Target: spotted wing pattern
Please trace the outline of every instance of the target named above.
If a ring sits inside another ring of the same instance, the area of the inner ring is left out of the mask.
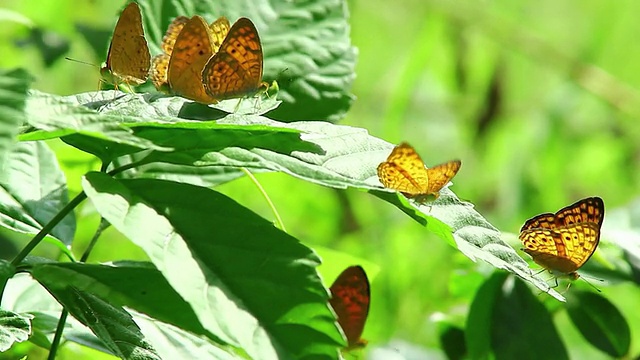
[[[219,50],[207,63],[202,73],[202,81],[209,96],[218,100],[240,97],[256,93],[263,88],[269,88],[268,84],[262,82],[263,62],[263,55],[261,42],[255,25],[248,18],[240,18],[230,29]]]
[[[567,275],[575,279],[579,275],[575,272],[586,263],[595,251],[599,243],[600,235],[600,230],[604,216],[604,203],[600,197],[590,197],[563,208],[554,214],[548,213],[542,214],[527,220],[523,226],[519,237],[524,245],[524,251],[530,255],[536,263],[548,270]]]
[[[110,45],[105,66],[101,70],[102,78],[112,84],[117,85],[123,83],[130,85],[139,85],[145,82],[148,76],[151,61],[149,49],[145,39],[140,8],[135,2],[130,2],[122,12],[116,24]]]
[[[388,158],[378,166],[377,171],[380,181],[385,187],[399,191],[408,197],[424,197],[430,195],[437,197],[440,190],[456,175],[461,165],[461,161],[457,160],[447,162],[428,169],[419,155],[412,146],[406,143],[402,143],[394,148]]]

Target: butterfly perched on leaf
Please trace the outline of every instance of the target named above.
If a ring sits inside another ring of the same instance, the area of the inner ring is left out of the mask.
[[[427,169],[424,162],[412,146],[407,143],[402,143],[393,149],[387,159],[378,166],[377,171],[380,182],[387,188],[399,191],[409,198],[413,198],[420,203],[437,198],[441,189],[454,177],[460,168],[461,164],[459,160],[450,161]]]
[[[120,84],[133,85],[139,85],[147,81],[151,61],[151,57],[145,36],[142,24],[142,18],[139,6],[134,2],[130,2],[122,12],[116,24],[108,52],[106,63],[101,69],[101,75],[104,81],[110,84],[117,86]]]
[[[574,280],[578,278],[577,270],[581,268],[595,252],[600,240],[600,231],[604,216],[604,201],[598,197],[588,197],[561,209],[554,214],[547,213],[536,216],[526,221],[521,229],[519,237],[523,244],[525,252],[531,256],[534,262],[553,273],[569,277]]]
[[[336,279],[330,288],[331,296],[329,302],[337,316],[338,323],[346,336],[348,345],[346,349],[349,350],[366,346],[367,341],[361,338],[369,311],[370,299],[370,285],[366,274],[363,268],[359,266],[351,266],[344,270]]]

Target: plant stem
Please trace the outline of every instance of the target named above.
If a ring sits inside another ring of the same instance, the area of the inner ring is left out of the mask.
[[[110,223],[102,217],[101,218],[100,223],[89,245],[83,254],[80,260],[80,262],[86,262],[92,250],[103,231],[109,227]]]
[[[48,222],[11,262],[12,265],[17,267],[24,259],[41,241],[46,235],[50,233],[52,229],[70,213],[81,202],[87,197],[85,193],[81,192],[74,198],[52,219]]]
[[[259,190],[262,194],[274,214],[276,226],[283,231],[286,232],[283,222],[278,212],[270,198],[264,189],[259,182],[251,172],[242,166],[241,170],[249,177]]]
[[[57,350],[61,341],[62,333],[64,329],[68,315],[68,311],[65,309],[63,309],[60,316],[59,320],[53,340],[50,349],[49,354],[47,360],[54,360],[56,356]]]

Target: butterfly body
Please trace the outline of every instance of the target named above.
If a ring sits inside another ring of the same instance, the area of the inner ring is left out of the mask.
[[[406,143],[403,143],[395,147],[387,159],[378,166],[377,171],[380,181],[385,187],[399,191],[408,198],[413,198],[419,202],[424,202],[430,199],[436,199],[439,195],[439,191],[456,175],[462,163],[458,160],[450,161],[427,169],[424,163],[413,147]]]
[[[329,302],[336,314],[338,322],[344,333],[347,339],[348,345],[347,350],[362,347],[366,345],[366,340],[360,338],[361,337],[368,314],[370,301],[370,287],[368,279],[362,267],[358,266],[351,266],[343,271],[334,282],[330,288],[332,296]]]
[[[130,2],[122,12],[116,24],[108,52],[106,64],[101,69],[102,78],[109,83],[115,85],[122,83],[129,85],[139,85],[145,82],[148,76],[151,60],[149,49],[144,36],[141,13],[139,7],[135,2]]]
[[[529,254],[538,265],[557,274],[564,275],[574,279],[578,278],[577,270],[584,265],[594,253],[599,243],[601,226],[604,216],[604,203],[600,197],[591,197],[579,201],[560,210],[554,214],[548,213],[539,215],[528,220],[521,229],[520,238],[524,246],[524,251]]]

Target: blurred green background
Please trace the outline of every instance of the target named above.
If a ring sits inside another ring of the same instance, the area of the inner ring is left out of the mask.
[[[353,92],[358,98],[342,124],[367,128],[371,134],[393,143],[409,141],[429,166],[458,157],[464,163],[451,188],[459,197],[475,204],[477,210],[502,232],[513,247],[521,248],[515,234],[526,219],[541,212],[553,212],[585,196],[602,196],[608,209],[599,250],[587,267],[613,268],[620,257],[619,243],[631,240],[611,226],[639,194],[638,180],[640,165],[640,81],[639,2],[631,0],[607,1],[489,1],[355,0],[349,1],[352,43],[360,50]],[[364,261],[372,281],[372,306],[364,336],[371,344],[365,351],[374,357],[377,347],[416,351],[414,358],[445,358],[439,348],[438,329],[442,321],[462,326],[475,290],[494,268],[472,261],[390,205],[359,191],[338,191],[303,182],[281,174],[257,174],[283,218],[287,231],[324,255],[325,263],[321,270],[327,284],[352,261]],[[97,90],[99,68],[64,60],[64,55],[98,65],[105,60],[108,38],[124,1],[54,0],[3,0],[0,4],[0,68],[24,67],[36,78],[32,88],[61,95]],[[640,316],[635,309],[640,293],[634,285],[622,284],[599,285],[607,298],[616,304],[632,326],[632,354],[640,353]],[[145,259],[144,253],[111,228],[93,252],[90,261],[98,262],[119,259]],[[98,161],[59,142],[51,142],[65,171],[72,191],[79,191],[79,178],[88,170],[98,168]],[[221,191],[270,220],[273,216],[261,195],[246,177],[220,187]],[[554,319],[572,358],[608,358],[585,342],[562,311]],[[75,252],[80,255],[99,222],[89,204],[81,209]],[[97,55],[79,32],[78,27],[97,29],[97,36],[104,34],[104,51]],[[56,254],[54,246],[42,245],[36,253],[51,256]],[[73,357],[78,346],[67,347],[61,356]],[[8,234],[19,249],[26,242],[12,234]],[[543,294],[538,298],[548,304],[556,301]],[[349,255],[344,257],[330,253],[325,247]],[[572,286],[586,286],[581,280]],[[618,215],[610,210],[620,207]]]

